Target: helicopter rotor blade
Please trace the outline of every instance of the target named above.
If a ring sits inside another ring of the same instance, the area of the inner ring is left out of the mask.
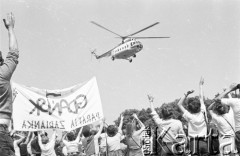
[[[142,39],[152,39],[165,38],[171,38],[169,37],[133,37],[131,38]],[[128,37],[126,38],[130,38],[132,37]]]
[[[154,26],[160,23],[158,22],[157,22],[153,24],[138,31],[134,33],[124,37],[124,38],[128,38],[127,37],[135,35],[141,32]]]
[[[122,38],[124,37],[108,29],[93,21],[91,21],[91,23],[96,25],[101,28],[106,30]]]

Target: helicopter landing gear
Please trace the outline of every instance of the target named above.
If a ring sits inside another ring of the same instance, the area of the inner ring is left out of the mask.
[[[112,61],[116,60],[115,59],[114,55],[113,57],[112,55]]]
[[[130,64],[132,61],[132,59],[129,59]]]
[[[133,56],[135,59],[136,55],[136,54],[134,54]]]

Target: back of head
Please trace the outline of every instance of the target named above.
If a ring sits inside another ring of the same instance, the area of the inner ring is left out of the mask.
[[[73,141],[75,138],[75,134],[73,132],[69,132],[68,134],[67,132],[67,137],[69,141]]]
[[[115,126],[116,125],[109,125],[107,128],[107,132],[108,136],[112,137],[116,135],[117,130]]]
[[[88,126],[84,126],[82,132],[82,133],[85,138],[90,136],[91,135],[90,131],[90,127],[87,125]]]
[[[228,108],[227,107],[227,106],[222,104],[218,102],[216,102],[213,110],[216,114],[221,115],[222,115],[226,113]]]
[[[91,135],[96,135],[98,131],[96,130],[92,130],[90,131]]]
[[[161,111],[162,115],[162,116],[164,120],[172,118],[173,112],[173,111],[172,107],[166,104],[163,104],[162,107]]]
[[[189,112],[193,114],[198,113],[199,113],[201,109],[201,105],[199,99],[195,98],[190,98],[188,101],[188,108]]]

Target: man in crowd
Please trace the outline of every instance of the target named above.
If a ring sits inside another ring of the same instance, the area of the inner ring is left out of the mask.
[[[1,51],[0,54],[0,150],[1,156],[13,156],[14,154],[13,140],[11,138],[9,134],[8,128],[10,124],[11,120],[12,112],[12,93],[10,81],[13,73],[18,63],[18,59],[19,55],[18,46],[14,31],[14,26],[15,22],[14,15],[10,12],[7,16],[7,18],[3,20],[6,28],[8,32],[9,40],[9,51],[5,61],[2,57]]]

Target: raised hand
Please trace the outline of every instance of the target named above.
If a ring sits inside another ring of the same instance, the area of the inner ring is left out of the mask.
[[[187,92],[186,95],[187,96],[193,93],[194,91],[195,90],[191,90]]]
[[[8,12],[7,17],[6,19],[3,19],[4,24],[7,29],[14,28],[15,20],[13,13],[9,13]]]
[[[124,119],[124,115],[122,113],[120,116],[121,121],[122,120]]]
[[[204,78],[202,76],[199,83],[199,86],[202,86],[204,83]]]
[[[236,83],[232,83],[234,84],[231,84],[229,88],[231,91],[236,90],[239,86],[240,85]]]
[[[195,91],[193,90],[191,90],[187,92],[187,94],[191,94]]]
[[[148,97],[149,102],[153,102],[154,98],[153,96],[149,95],[147,95]]]
[[[132,115],[134,118],[138,118],[136,114],[135,113]]]

